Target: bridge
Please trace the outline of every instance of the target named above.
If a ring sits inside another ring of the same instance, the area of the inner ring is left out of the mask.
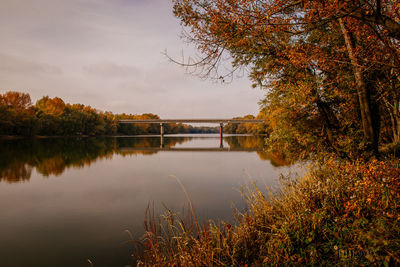
[[[149,123],[154,124],[160,124],[160,135],[164,137],[164,124],[175,123],[216,123],[220,125],[220,137],[222,140],[223,134],[223,130],[224,124],[231,123],[239,124],[242,123],[262,123],[266,122],[264,120],[248,119],[158,119],[138,120],[126,119],[124,120],[118,120],[118,123],[127,124]]]

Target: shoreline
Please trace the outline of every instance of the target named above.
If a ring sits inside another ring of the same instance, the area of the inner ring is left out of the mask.
[[[60,135],[54,136],[49,136],[35,135],[31,136],[11,135],[0,135],[0,140],[26,139],[36,139],[59,138],[89,138],[94,137],[94,138],[98,137],[109,138],[116,138],[139,137],[161,137],[161,135],[157,134],[151,134],[147,135],[74,135],[58,136]],[[202,135],[206,137],[208,135],[220,135],[217,133],[185,133],[179,134],[165,134],[164,137],[178,137],[191,136],[200,137],[200,135]],[[262,136],[266,137],[268,135],[264,134],[230,134],[226,133],[223,137],[236,136]]]

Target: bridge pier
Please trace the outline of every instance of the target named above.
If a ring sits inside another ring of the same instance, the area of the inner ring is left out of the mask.
[[[224,124],[222,123],[220,123],[220,137],[221,141],[223,137],[223,130]]]
[[[164,135],[164,123],[160,123],[160,136],[163,137]]]
[[[163,135],[160,135],[160,149],[163,149],[164,147],[164,139]]]

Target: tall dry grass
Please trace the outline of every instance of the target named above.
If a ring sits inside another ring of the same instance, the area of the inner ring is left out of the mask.
[[[238,224],[212,223],[201,225],[197,222],[193,208],[190,202],[188,214],[178,214],[168,210],[161,218],[149,211],[145,222],[146,233],[142,240],[143,251],[137,261],[139,266],[236,266],[285,265],[339,265],[344,266],[361,265],[400,265],[400,164],[398,160],[348,163],[335,160],[326,160],[324,164],[314,165],[307,174],[294,180],[282,179],[282,190],[277,193],[265,194],[254,184],[245,189],[244,196],[248,204],[248,211],[236,214]]]

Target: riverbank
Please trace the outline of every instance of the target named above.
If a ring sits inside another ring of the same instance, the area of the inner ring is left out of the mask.
[[[0,135],[0,140],[25,139],[24,138],[42,139],[49,138],[124,138],[139,137],[137,138],[144,137],[160,137],[160,134],[137,135],[116,135],[69,135],[65,136],[59,135],[48,136],[42,135],[24,136],[18,135]],[[185,133],[179,134],[165,134],[164,137],[168,137],[195,136],[202,136],[202,137],[206,136],[215,137],[217,134],[219,137],[219,133]],[[224,133],[224,137],[237,136],[259,136],[264,137],[267,135],[261,134],[236,134]]]
[[[308,173],[294,181],[282,179],[283,187],[280,193],[265,195],[254,185],[247,188],[243,194],[248,204],[248,212],[237,214],[237,225],[218,223],[199,226],[194,215],[187,221],[172,212],[165,214],[160,225],[154,217],[146,219],[147,233],[142,241],[144,253],[137,256],[139,264],[183,266],[212,265],[242,266],[307,264],[328,265],[370,265],[377,264],[386,266],[400,264],[400,162],[396,159],[391,160],[363,162],[359,161],[352,163],[332,159],[311,167]]]

